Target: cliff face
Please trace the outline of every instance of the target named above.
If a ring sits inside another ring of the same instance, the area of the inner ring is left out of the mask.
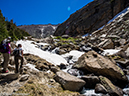
[[[56,35],[62,35],[67,34],[71,36],[83,35],[89,33],[91,33],[104,25],[110,20],[117,14],[124,9],[129,5],[129,0],[94,0],[94,1],[88,4],[81,9],[72,14],[67,20],[60,25],[58,27],[55,33],[53,34]]]
[[[28,25],[18,26],[18,28],[25,30],[27,32],[32,36],[36,38],[43,38],[47,37],[51,35],[53,35],[53,34],[55,31],[58,25],[54,25],[48,24],[50,25]]]

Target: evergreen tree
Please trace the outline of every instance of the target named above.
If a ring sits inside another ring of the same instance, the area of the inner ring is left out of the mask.
[[[5,19],[2,14],[0,9],[0,42],[9,35],[8,34],[8,33],[6,24]]]
[[[13,23],[13,20],[9,21],[8,21],[6,17],[7,22],[6,20],[5,22],[5,16],[4,18],[0,9],[0,42],[4,39],[8,37],[9,36],[11,36],[12,40],[16,40],[21,39],[25,36],[29,36],[29,34],[23,30],[18,28],[16,25],[16,24]]]

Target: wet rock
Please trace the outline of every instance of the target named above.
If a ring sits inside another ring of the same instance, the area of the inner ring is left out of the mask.
[[[64,49],[60,49],[59,51],[59,55],[61,55],[66,53],[68,52]]]
[[[103,93],[104,94],[108,93],[106,88],[101,84],[96,84],[95,89],[95,93]]]
[[[121,61],[122,60],[116,60],[116,63],[120,64],[122,67],[127,68],[125,67],[129,66],[129,60],[125,60]]]
[[[46,45],[40,48],[44,51],[48,50],[49,46],[50,45]]]
[[[85,84],[85,81],[78,78],[69,74],[62,71],[58,71],[57,73],[56,71],[56,75],[54,79],[62,85],[65,90],[75,91],[79,91]]]
[[[96,76],[91,76],[93,75],[89,76],[81,76],[81,80],[82,79],[86,82],[85,87],[88,88],[95,88],[95,85],[100,82],[98,77]]]
[[[57,54],[60,54],[60,49],[59,48],[55,48],[55,49],[50,52]]]
[[[126,89],[123,89],[124,94],[128,96],[129,96],[129,88],[124,88]]]
[[[121,88],[117,87],[114,85],[113,84],[108,78],[101,76],[99,76],[101,84],[105,87],[108,93],[112,96],[123,96],[123,90]]]
[[[90,47],[86,47],[84,46],[79,49],[82,51],[87,52],[92,50],[92,48]]]
[[[84,73],[77,69],[69,69],[67,72],[72,75],[75,76],[79,76],[83,74]]]
[[[66,65],[62,63],[59,65],[60,70],[61,69],[66,69]]]

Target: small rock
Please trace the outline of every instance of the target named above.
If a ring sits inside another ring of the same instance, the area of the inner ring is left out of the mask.
[[[24,81],[28,80],[29,76],[27,73],[26,75],[22,75],[19,81]]]

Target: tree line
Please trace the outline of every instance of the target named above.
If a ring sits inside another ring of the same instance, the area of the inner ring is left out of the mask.
[[[22,39],[25,37],[23,36],[29,36],[29,34],[25,31],[21,29],[18,28],[14,22],[13,24],[13,20],[9,20],[11,21],[6,20],[1,11],[0,9],[0,42],[4,39],[8,37],[9,35],[12,39],[12,41]]]

